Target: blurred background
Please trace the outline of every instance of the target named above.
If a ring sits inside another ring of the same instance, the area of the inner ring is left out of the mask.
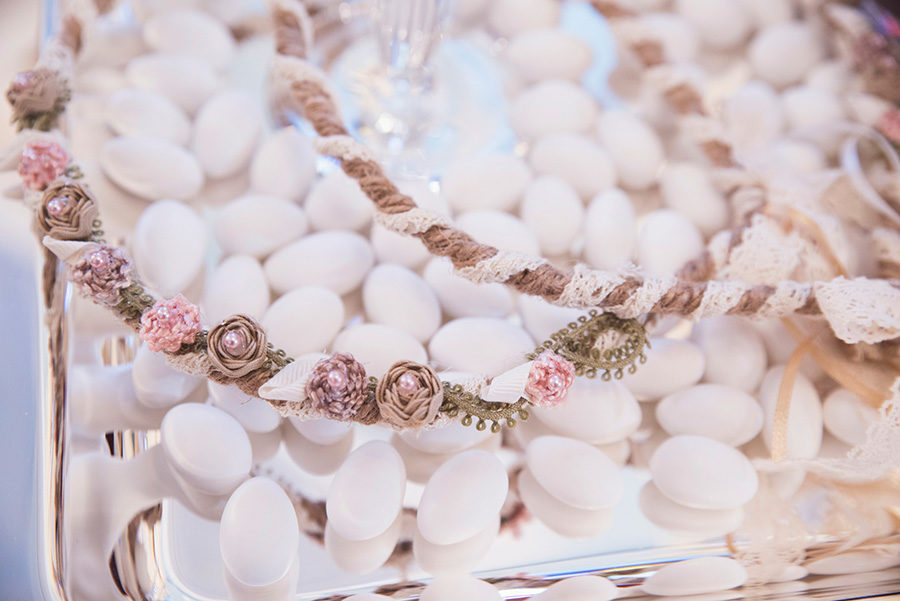
[[[22,601],[41,598],[35,587],[37,582],[33,531],[36,527],[34,511],[34,407],[37,391],[37,348],[33,333],[37,317],[34,272],[34,246],[28,226],[28,214],[19,202],[0,197],[0,335],[4,341],[0,349],[0,503],[0,599]],[[16,72],[27,68],[36,60],[40,21],[40,0],[0,0],[0,35],[3,45],[0,57],[0,88],[6,90],[6,84]],[[13,137],[14,131],[9,125],[10,109],[4,98],[0,105],[0,149]],[[0,177],[0,191],[13,182]]]

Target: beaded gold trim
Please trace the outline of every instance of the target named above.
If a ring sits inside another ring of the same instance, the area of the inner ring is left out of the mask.
[[[464,426],[469,426],[474,423],[477,430],[482,431],[486,429],[488,422],[492,422],[490,426],[491,432],[496,433],[500,431],[502,421],[510,428],[517,426],[516,418],[525,421],[530,416],[527,407],[531,404],[527,399],[521,398],[514,403],[489,402],[467,391],[459,384],[454,385],[444,382],[444,401],[439,411],[454,419],[463,413],[460,423]],[[474,422],[475,417],[478,421]]]
[[[636,319],[622,319],[610,313],[602,313],[595,309],[556,332],[526,357],[532,361],[544,351],[552,351],[575,364],[576,376],[596,377],[599,372],[603,381],[622,378],[626,369],[629,374],[635,373],[638,362],[645,363],[647,358],[644,352],[645,347],[649,348],[650,344],[644,325]]]

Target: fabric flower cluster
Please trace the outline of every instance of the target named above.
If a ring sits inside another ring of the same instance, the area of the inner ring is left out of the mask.
[[[224,320],[209,331],[207,341],[207,354],[212,367],[226,376],[233,378],[239,378],[263,366],[267,358],[267,340],[265,332],[255,320],[245,315],[234,315]]]
[[[414,427],[431,423],[437,415],[443,401],[443,386],[437,375],[430,367],[410,361],[400,361],[391,366],[379,382],[376,389],[376,400],[381,417],[390,424],[400,427]]]
[[[571,362],[551,351],[545,351],[533,360],[525,387],[525,391],[532,403],[539,407],[555,407],[565,400],[569,389],[574,382],[575,368]]]
[[[182,345],[193,343],[201,330],[200,309],[180,294],[173,298],[168,300],[158,300],[141,318],[139,335],[153,352],[163,351],[172,353],[178,351]]]
[[[20,156],[18,168],[18,172],[25,186],[29,189],[39,191],[43,190],[55,180],[65,174],[67,166],[70,161],[70,156],[58,143],[44,140],[38,140],[27,143]]]
[[[108,305],[116,305],[119,301],[121,290],[127,288],[132,284],[134,267],[121,249],[103,244],[89,245],[82,254],[81,258],[72,267],[69,273],[69,278],[79,289],[82,294],[93,299],[97,302]]]
[[[36,213],[37,226],[41,232],[59,240],[84,240],[91,236],[94,222],[98,216],[98,208],[92,196],[87,188],[71,181],[60,180],[47,187],[42,198],[41,204]]]

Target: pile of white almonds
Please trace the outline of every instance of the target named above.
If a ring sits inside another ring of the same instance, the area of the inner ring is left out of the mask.
[[[104,311],[79,298],[74,303],[75,344],[70,396],[76,451],[71,460],[68,528],[83,548],[72,556],[75,599],[117,598],[108,571],[108,555],[127,522],[141,509],[169,497],[206,519],[220,520],[220,547],[230,599],[251,599],[263,589],[286,600],[305,579],[298,543],[307,516],[281,485],[291,479],[276,468],[288,461],[307,474],[327,476],[325,547],[337,567],[356,574],[374,572],[387,561],[399,539],[411,540],[418,567],[437,577],[421,597],[425,601],[500,599],[498,589],[471,577],[499,535],[503,505],[519,497],[535,520],[521,527],[551,537],[602,539],[625,492],[624,471],[640,474],[639,508],[648,521],[681,540],[704,540],[741,531],[747,505],[760,493],[796,501],[812,488],[801,469],[759,475],[753,461],[769,456],[779,387],[794,341],[778,320],[753,322],[725,316],[694,325],[667,318],[654,325],[647,362],[620,381],[577,378],[563,405],[531,410],[532,417],[504,436],[453,423],[440,429],[398,434],[326,420],[283,419],[267,403],[225,386],[176,372],[143,346],[129,364],[103,366],[100,340],[126,330]],[[450,383],[495,376],[522,362],[524,354],[581,314],[494,284],[474,284],[454,274],[447,259],[431,258],[418,240],[402,237],[373,222],[373,207],[351,179],[316,155],[309,137],[268,117],[267,78],[272,49],[269,35],[236,40],[228,28],[253,15],[246,2],[135,0],[140,23],[104,17],[87,33],[66,125],[70,147],[100,205],[108,240],[125,240],[144,284],[163,297],[181,293],[200,305],[207,325],[241,312],[259,320],[273,345],[294,356],[315,352],[349,352],[376,378],[400,359],[432,364]],[[451,216],[458,227],[482,242],[570,264],[576,260],[609,270],[635,263],[651,275],[671,275],[702,252],[709,237],[731,224],[732,209],[703,160],[689,152],[649,85],[634,90],[635,61],[625,48],[611,82],[629,103],[606,109],[578,82],[596,58],[584,36],[560,25],[590,9],[582,3],[550,0],[460,0],[458,28],[486,28],[508,41],[496,57],[504,70],[511,126],[522,142],[516,153],[479,156],[448,166],[440,182],[399,181],[418,205]],[[847,119],[870,126],[884,108],[879,99],[856,91],[846,64],[825,57],[824,33],[814,24],[792,20],[796,8],[791,0],[676,0],[667,13],[661,0],[642,0],[644,25],[658,35],[669,57],[695,71],[719,104],[722,126],[737,151],[798,179],[832,168],[839,139],[825,125]],[[878,411],[835,383],[807,358],[794,384],[787,436],[788,458],[836,457],[863,441]],[[747,569],[731,557],[701,557],[668,565],[645,580],[642,591],[655,595],[701,594],[738,587],[748,580]],[[857,551],[787,568],[771,581],[900,565],[900,544],[883,551]],[[103,432],[128,428],[160,431],[160,444],[130,460],[112,459],[99,449]],[[606,578],[587,576],[561,581],[539,599],[613,599],[620,591]],[[891,534],[895,528],[885,508],[875,508],[861,540]],[[850,252],[840,259],[855,267],[866,259]],[[299,480],[287,488],[316,498]],[[360,594],[357,601],[387,598]]]

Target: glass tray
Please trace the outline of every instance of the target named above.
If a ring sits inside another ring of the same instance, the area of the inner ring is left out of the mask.
[[[724,540],[686,543],[651,525],[638,511],[637,494],[649,474],[630,466],[625,469],[626,495],[617,508],[613,527],[596,541],[570,541],[552,535],[538,523],[525,524],[521,538],[502,533],[476,575],[495,585],[505,600],[529,599],[560,579],[583,574],[605,575],[620,587],[620,597],[651,598],[640,592],[639,585],[665,563],[704,555],[729,554]],[[41,383],[36,413],[37,467],[36,481],[38,572],[45,601],[69,601],[67,559],[65,494],[67,458],[72,451],[68,428],[66,380],[70,352],[69,293],[61,266],[45,252],[36,279],[40,305],[37,336],[40,341]],[[124,599],[143,600],[223,601],[227,600],[218,550],[218,524],[199,518],[174,501],[166,501],[135,516],[121,536],[109,561],[109,575]],[[297,601],[331,601],[359,592],[378,592],[401,600],[417,600],[429,577],[413,566],[405,572],[386,567],[367,577],[347,576],[332,566],[322,546],[306,538],[301,538],[301,565]],[[830,601],[900,593],[900,567],[888,570],[850,575],[814,577],[801,581],[765,585],[690,597],[699,601],[724,601],[732,599],[784,599],[806,597]],[[158,443],[158,431],[124,431],[109,432],[105,438],[110,455],[127,459]],[[256,470],[323,490],[321,481],[311,480],[283,457],[277,456]],[[134,340],[117,338],[104,341],[103,360],[111,366],[129,360]],[[44,31],[52,31],[56,9],[53,0],[45,0]]]

